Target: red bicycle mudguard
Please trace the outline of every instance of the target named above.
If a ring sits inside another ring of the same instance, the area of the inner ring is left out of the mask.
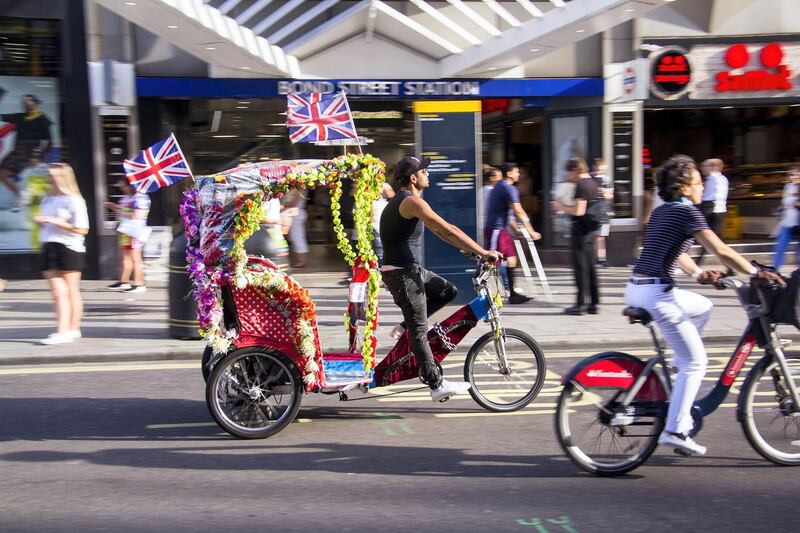
[[[562,379],[562,384],[572,381],[587,389],[598,388],[628,390],[634,383],[645,367],[645,363],[640,359],[631,355],[617,352],[604,352],[586,359],[577,365],[566,375]],[[665,401],[667,397],[664,387],[656,374],[651,373],[636,396],[636,400]]]
[[[418,377],[419,373],[416,359],[411,352],[408,331],[406,331],[386,357],[375,367],[373,386],[385,386],[401,381]],[[457,345],[478,322],[472,301],[438,324],[450,344]],[[428,340],[435,360],[440,363],[452,351],[433,327],[428,332]]]

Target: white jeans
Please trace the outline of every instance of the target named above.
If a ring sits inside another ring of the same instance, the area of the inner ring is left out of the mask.
[[[673,363],[678,370],[670,401],[665,429],[670,432],[687,434],[693,427],[691,408],[700,388],[707,367],[707,354],[701,338],[701,333],[711,313],[713,305],[710,300],[698,294],[676,288],[666,292],[664,284],[636,285],[628,283],[625,290],[625,301],[627,305],[646,309],[656,322],[667,345],[673,352]]]

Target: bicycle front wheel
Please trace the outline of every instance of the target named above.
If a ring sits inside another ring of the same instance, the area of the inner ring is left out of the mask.
[[[779,465],[800,465],[800,406],[794,405],[783,373],[779,364],[770,356],[766,356],[755,365],[745,381],[739,401],[740,418],[745,435],[755,450],[765,458]],[[800,386],[800,355],[793,354],[784,356],[795,386]]]
[[[501,337],[495,338],[495,332],[489,332],[477,340],[470,349],[465,359],[464,377],[467,382],[471,383],[470,394],[477,403],[489,411],[500,412],[511,412],[521,409],[533,401],[543,386],[546,372],[546,363],[543,353],[533,338],[521,331],[512,329],[503,329]]]

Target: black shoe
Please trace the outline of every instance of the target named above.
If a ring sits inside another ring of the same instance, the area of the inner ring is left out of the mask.
[[[343,285],[341,286],[349,285],[351,281],[351,279],[350,278],[346,278],[341,280],[338,282],[338,285]]]
[[[599,268],[606,268],[608,265],[606,260],[601,260],[596,263],[596,267]]]
[[[580,316],[584,314],[584,307],[579,305],[575,305],[567,308],[563,312],[568,315]]]
[[[515,292],[512,293],[508,300],[510,304],[523,304],[528,302],[533,299],[529,297]]]
[[[587,309],[587,313],[590,314],[594,315],[599,314],[599,309],[597,305],[589,305]]]

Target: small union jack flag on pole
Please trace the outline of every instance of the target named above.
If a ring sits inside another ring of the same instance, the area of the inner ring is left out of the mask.
[[[168,186],[192,175],[187,162],[174,135],[174,133],[139,153],[135,158],[124,160],[123,164],[127,179],[136,190],[141,193],[148,193],[153,192],[162,187]]]
[[[311,93],[290,93],[286,96],[288,100],[287,113],[287,122],[291,143],[312,142],[342,139],[358,139],[355,127],[346,97],[343,92],[333,94]]]

